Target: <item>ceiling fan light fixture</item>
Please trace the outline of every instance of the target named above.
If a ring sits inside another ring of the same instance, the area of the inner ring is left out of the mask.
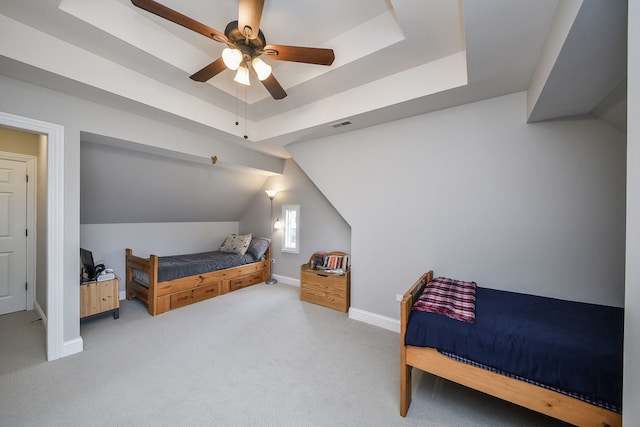
[[[270,76],[273,68],[258,57],[254,57],[252,61],[252,65],[260,81],[264,80]]]
[[[222,53],[222,57],[225,64],[229,69],[234,70],[238,69],[243,59],[243,53],[238,49],[225,48]]]
[[[234,79],[237,82],[243,84],[247,86],[250,86],[249,70],[246,66],[239,66],[237,70],[236,75]]]
[[[260,61],[253,62],[254,57],[264,54],[273,60],[330,66],[336,57],[332,49],[281,45],[267,45],[264,34],[260,28],[261,19],[264,9],[265,0],[238,0],[238,19],[228,23],[223,33],[207,26],[193,19],[154,0],[131,0],[133,5],[147,12],[200,34],[208,38],[226,45],[221,56],[189,77],[194,81],[205,82],[228,69],[237,71],[234,81],[250,86],[250,68],[253,67],[261,82],[275,100],[286,98],[287,94],[273,74],[267,71],[272,69],[266,64],[257,65]]]

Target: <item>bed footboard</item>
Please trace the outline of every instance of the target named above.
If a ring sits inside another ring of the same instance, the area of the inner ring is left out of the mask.
[[[154,315],[158,314],[155,299],[155,295],[157,284],[157,269],[158,261],[157,256],[151,254],[149,258],[143,258],[133,255],[131,249],[126,248],[126,299],[130,300],[135,297],[144,303],[147,307],[149,314]],[[145,287],[133,280],[133,270],[138,270],[147,273],[149,280],[149,288]]]
[[[401,383],[400,404],[400,413],[402,417],[406,416],[411,400],[411,376],[412,366],[407,363],[407,347],[405,343],[406,328],[409,316],[414,303],[419,297],[427,283],[433,279],[433,271],[428,271],[419,278],[403,296],[400,306],[400,347],[401,351],[400,376]]]

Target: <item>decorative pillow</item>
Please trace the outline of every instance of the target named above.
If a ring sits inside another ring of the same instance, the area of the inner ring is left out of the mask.
[[[475,323],[476,282],[467,282],[441,277],[433,279],[427,284],[422,294],[413,306],[413,310],[431,312],[441,314],[456,320]]]
[[[247,252],[252,236],[251,234],[245,235],[240,235],[232,234],[227,236],[224,242],[219,250],[222,252],[237,253],[235,254],[243,255]]]
[[[270,239],[260,237],[258,238],[252,238],[248,248],[247,253],[253,256],[256,261],[260,260],[266,252],[268,248],[270,243]]]

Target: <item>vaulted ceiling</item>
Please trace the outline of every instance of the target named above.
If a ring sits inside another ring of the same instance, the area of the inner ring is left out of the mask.
[[[129,0],[1,0],[0,5],[0,74],[149,115],[169,116],[183,124],[207,128],[221,140],[287,159],[287,143],[325,136],[518,91],[529,90],[529,121],[593,113],[623,129],[626,124],[626,1],[616,0],[331,0],[320,1],[266,0],[261,24],[267,43],[330,48],[335,51],[336,61],[329,67],[265,59],[288,95],[284,100],[274,100],[254,76],[250,88],[233,82],[234,72],[226,70],[205,83],[194,82],[188,77],[220,56],[224,45],[133,6]],[[237,0],[159,0],[163,4],[220,31],[239,15]],[[350,125],[334,126],[347,121]]]

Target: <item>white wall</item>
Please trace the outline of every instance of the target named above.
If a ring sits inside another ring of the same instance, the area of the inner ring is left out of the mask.
[[[625,347],[623,397],[623,425],[628,426],[640,425],[640,407],[637,403],[640,399],[640,211],[640,124],[637,119],[640,115],[640,24],[640,1],[629,1],[628,8],[628,82],[627,95],[628,99],[627,120],[627,221],[625,311]]]
[[[151,253],[159,256],[195,253],[217,250],[228,234],[238,233],[238,222],[204,222],[202,223],[169,223],[115,224],[84,224],[80,226],[80,246],[92,251],[95,264],[104,262],[107,268],[112,268],[120,279],[120,291],[125,291],[125,248],[133,249],[133,254],[147,258]]]
[[[433,269],[435,274],[476,281],[481,286],[619,306],[624,303],[625,175],[625,135],[596,119],[582,119],[526,124],[526,93],[518,93],[356,131],[312,142],[304,142],[287,146],[295,160],[352,226],[352,308],[398,320],[399,312],[396,294],[402,293],[426,270]]]
[[[273,201],[274,217],[282,217],[282,204],[300,204],[299,240],[300,250],[299,254],[285,253],[281,251],[282,230],[274,230],[273,255],[274,261],[273,274],[281,280],[293,284],[299,284],[300,265],[307,262],[312,254],[317,251],[336,251],[351,252],[351,229],[347,223],[308,177],[292,159],[287,159],[282,175],[269,178],[251,206],[246,210],[240,222],[241,233],[259,233],[270,238],[270,225],[269,221],[270,209],[269,199],[264,190],[271,189],[279,190]]]

